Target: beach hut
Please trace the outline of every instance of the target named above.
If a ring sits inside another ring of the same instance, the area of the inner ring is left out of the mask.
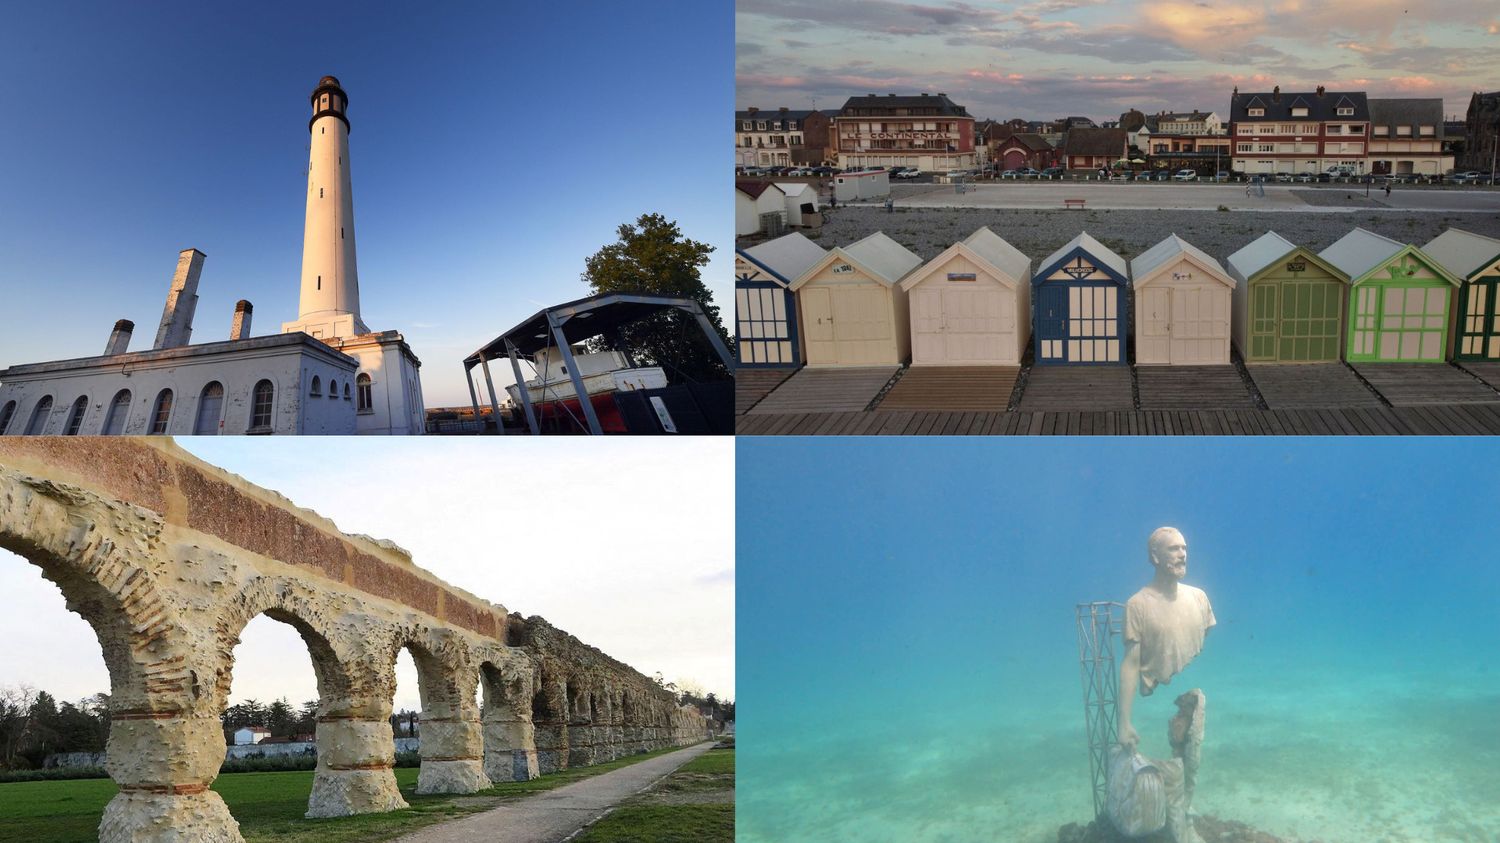
[[[1247,362],[1334,362],[1340,359],[1348,282],[1347,275],[1305,247],[1295,245],[1274,232],[1268,232],[1228,257],[1227,272],[1236,280],[1233,339]]]
[[[757,233],[765,230],[766,215],[775,214],[779,216],[781,224],[787,223],[785,195],[782,189],[771,183],[748,180],[736,180],[736,236],[743,236]]]
[[[1214,258],[1173,234],[1130,261],[1130,271],[1135,309],[1135,362],[1140,365],[1221,365],[1230,363],[1231,314],[1235,282]]]
[[[735,249],[736,328],[738,366],[756,368],[795,368],[801,365],[802,359],[794,296],[787,287],[828,252],[800,233],[792,233],[747,249]]]
[[[890,195],[889,174],[887,170],[877,170],[857,172],[847,172],[834,177],[834,198],[840,202],[851,202],[859,200],[884,198]]]
[[[900,286],[910,295],[912,365],[1019,365],[1030,336],[1030,259],[985,226],[909,274]]]
[[[1423,247],[1422,251],[1462,281],[1457,300],[1457,317],[1454,338],[1454,358],[1464,360],[1500,360],[1500,308],[1495,303],[1500,290],[1500,240],[1451,228]]]
[[[920,258],[880,231],[848,246],[833,249],[789,285],[796,295],[808,366],[864,366],[901,365],[910,354],[910,341],[907,293],[898,283],[922,263]]]
[[[818,213],[819,209],[818,193],[815,185],[804,183],[786,183],[778,182],[774,185],[783,192],[788,225],[794,227],[809,227],[821,224],[821,218]]]
[[[1444,362],[1448,347],[1450,307],[1454,291],[1461,281],[1416,247],[1356,228],[1318,255],[1350,278],[1346,359],[1350,362]]]
[[[1032,277],[1034,308],[1035,361],[1040,364],[1124,364],[1127,316],[1128,266],[1123,258],[1084,232],[1043,260]]]

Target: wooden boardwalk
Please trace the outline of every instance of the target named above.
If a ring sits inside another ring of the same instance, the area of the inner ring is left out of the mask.
[[[735,415],[742,415],[793,374],[797,370],[791,369],[751,369],[739,368],[735,374]]]
[[[1225,435],[1500,435],[1500,403],[1439,406],[1268,410],[1184,410],[1072,412],[890,412],[796,413],[780,415],[749,415],[739,419],[739,435]]]
[[[1354,369],[1367,381],[1394,407],[1500,402],[1500,392],[1453,365],[1443,364],[1416,364],[1370,363],[1353,365]]]
[[[1270,409],[1374,408],[1386,406],[1379,396],[1368,387],[1352,369],[1342,362],[1324,363],[1272,363],[1247,365],[1247,369],[1258,390]]]
[[[868,368],[819,368],[805,367],[799,370],[747,411],[747,417],[762,414],[815,413],[863,411],[899,370],[896,366]]]
[[[1140,366],[1136,368],[1140,408],[1144,410],[1171,409],[1256,409],[1256,404],[1236,367],[1231,365],[1179,366],[1159,365],[1155,366]]]
[[[911,366],[876,407],[880,410],[921,410],[944,411],[948,410],[1003,411],[1007,409],[1020,370],[1019,366]]]
[[[1460,361],[1456,365],[1477,377],[1493,388],[1500,390],[1500,362]]]
[[[1131,368],[1123,364],[1102,366],[1031,366],[1018,409],[1029,412],[1130,410],[1134,408]]]

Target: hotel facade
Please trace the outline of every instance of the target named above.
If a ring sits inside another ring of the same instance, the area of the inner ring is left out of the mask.
[[[871,95],[850,98],[833,120],[839,165],[845,169],[905,166],[928,172],[938,172],[979,167],[980,160],[975,143],[975,121],[962,106],[955,105],[945,94],[922,94],[913,96]]]

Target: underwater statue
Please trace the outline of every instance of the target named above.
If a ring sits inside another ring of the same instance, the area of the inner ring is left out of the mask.
[[[1207,701],[1200,689],[1191,689],[1175,700],[1178,710],[1168,727],[1173,759],[1152,761],[1135,751],[1140,739],[1132,724],[1132,709],[1137,691],[1145,697],[1180,672],[1200,653],[1207,630],[1216,623],[1209,599],[1202,590],[1180,582],[1186,574],[1187,543],[1179,530],[1164,526],[1153,532],[1148,541],[1148,555],[1156,573],[1152,581],[1127,600],[1124,625],[1125,655],[1120,671],[1117,717],[1117,745],[1109,755],[1109,813],[1119,831],[1138,837],[1166,828],[1176,843],[1200,843],[1188,817],[1198,768]]]

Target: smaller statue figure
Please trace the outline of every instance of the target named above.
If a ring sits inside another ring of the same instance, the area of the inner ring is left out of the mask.
[[[1177,529],[1163,526],[1150,534],[1147,553],[1156,573],[1152,581],[1127,601],[1124,628],[1125,652],[1120,672],[1117,732],[1118,747],[1111,753],[1111,792],[1121,809],[1115,823],[1120,826],[1127,807],[1132,812],[1128,824],[1145,833],[1159,816],[1177,843],[1199,843],[1188,817],[1199,763],[1207,697],[1197,688],[1177,697],[1178,713],[1168,726],[1174,757],[1168,761],[1152,761],[1135,752],[1140,738],[1130,722],[1135,695],[1149,696],[1159,684],[1167,684],[1200,653],[1207,630],[1216,624],[1209,598],[1202,590],[1180,582],[1186,574],[1187,548],[1185,539]]]

